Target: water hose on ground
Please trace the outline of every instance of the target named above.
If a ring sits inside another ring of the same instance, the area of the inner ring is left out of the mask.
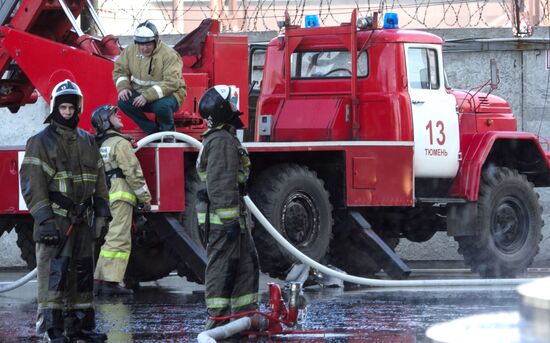
[[[529,279],[451,279],[429,280],[384,280],[359,277],[336,271],[317,262],[301,252],[285,239],[271,224],[263,215],[249,197],[245,195],[244,199],[245,203],[252,213],[277,242],[283,246],[289,253],[302,262],[310,267],[315,269],[322,273],[351,283],[374,287],[434,287],[445,286],[449,287],[460,286],[486,286],[509,285],[516,285],[532,281]],[[146,145],[154,141],[162,141],[165,136],[171,136],[178,140],[182,141],[189,144],[195,148],[200,149],[202,145],[200,141],[188,135],[177,132],[160,132],[146,136],[137,143],[136,152]],[[33,278],[36,273],[35,269],[20,279],[12,283],[5,285],[0,288],[0,293],[9,291],[21,286]]]
[[[24,276],[17,280],[6,284],[1,286],[0,287],[0,293],[8,292],[21,286],[33,279],[36,276],[37,272],[37,268],[34,268],[33,270],[28,273]]]
[[[197,337],[198,343],[216,343],[217,340],[222,340],[230,337],[242,332],[250,329],[252,325],[251,324],[252,321],[250,317],[243,317],[224,325],[201,332]]]

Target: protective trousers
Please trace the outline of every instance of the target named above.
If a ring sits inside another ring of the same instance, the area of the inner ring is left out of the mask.
[[[67,334],[78,331],[82,329],[91,330],[95,329],[95,314],[93,304],[93,246],[95,238],[95,232],[85,223],[73,225],[72,233],[66,239],[62,246],[50,246],[40,243],[36,243],[36,254],[38,274],[37,278],[38,294],[38,305],[36,331],[40,335],[49,329],[65,330]]]
[[[131,250],[131,233],[133,210],[133,206],[129,203],[125,201],[114,201],[110,207],[113,219],[110,223],[108,232],[105,238],[105,242],[102,246],[100,251],[94,276],[95,280],[100,280],[119,283],[123,281]]]
[[[132,91],[132,96],[127,101],[119,100],[118,103],[118,107],[140,127],[146,134],[150,134],[161,131],[175,131],[173,114],[179,107],[177,100],[173,95],[166,96],[147,104],[141,108],[135,107],[132,103],[135,98],[140,95],[137,91]],[[158,128],[156,123],[148,119],[144,113],[145,112],[151,112],[155,113],[158,124]]]
[[[210,224],[208,239],[207,252],[208,263],[206,269],[206,301],[209,317],[225,316],[258,309],[258,285],[259,266],[257,253],[249,230],[244,230],[233,240],[228,239],[222,225]],[[225,324],[229,321],[214,321],[209,319],[206,325],[207,330]]]

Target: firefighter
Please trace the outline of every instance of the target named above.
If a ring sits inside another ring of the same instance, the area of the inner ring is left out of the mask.
[[[28,139],[25,154],[20,171],[21,192],[34,220],[34,230],[33,235],[36,245],[38,304],[36,330],[48,342],[64,342],[79,340],[89,342],[104,342],[108,336],[95,330],[95,313],[93,303],[93,248],[97,233],[106,225],[110,217],[108,198],[103,162],[93,136],[77,127],[82,109],[83,97],[78,85],[68,79],[54,86],[50,101],[50,112],[45,122],[49,124],[45,129]],[[95,230],[91,228],[95,220]]]
[[[142,169],[132,147],[130,138],[122,135],[119,130],[123,127],[121,119],[117,113],[118,108],[111,105],[104,105],[97,108],[92,114],[91,122],[97,134],[96,138],[105,167],[109,189],[110,207],[113,219],[110,224],[100,251],[94,277],[96,281],[95,291],[97,295],[131,295],[132,291],[121,286],[127,266],[131,249],[131,236],[132,220],[134,207],[140,204],[144,210],[150,209],[151,195],[143,175]]]
[[[167,45],[160,41],[158,31],[154,24],[149,21],[145,21],[137,26],[134,35],[134,44],[129,45],[121,54],[115,62],[113,73],[113,78],[118,94],[118,106],[122,111],[138,124],[141,129],[147,134],[163,131],[175,131],[173,114],[182,104],[186,96],[186,87],[182,74],[183,63],[178,53]],[[144,112],[151,112],[155,113],[158,124],[150,120],[145,116]]]
[[[197,210],[199,224],[204,231],[207,242],[206,295],[207,310],[210,317],[217,317],[240,313],[257,309],[259,274],[258,256],[246,218],[247,214],[243,199],[250,168],[250,160],[247,152],[236,136],[236,129],[242,128],[243,124],[239,118],[242,112],[238,111],[231,99],[234,89],[223,84],[208,89],[199,101],[199,113],[207,122],[208,129],[202,134],[203,142],[196,165],[200,179],[206,185],[198,192]],[[206,325],[207,329],[226,324],[225,320],[213,320],[209,318]]]

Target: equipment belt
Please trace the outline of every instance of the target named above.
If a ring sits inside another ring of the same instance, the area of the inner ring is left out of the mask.
[[[110,179],[115,177],[118,178],[125,178],[125,176],[121,169],[119,168],[115,168],[105,172],[107,177]]]
[[[111,186],[111,179],[116,178],[125,178],[125,176],[121,169],[119,168],[115,168],[105,172],[106,176],[106,182],[108,187],[110,188]]]

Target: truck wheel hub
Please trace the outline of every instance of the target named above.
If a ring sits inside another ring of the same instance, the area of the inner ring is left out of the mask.
[[[312,199],[308,194],[301,192],[295,192],[288,197],[284,203],[282,208],[281,219],[283,233],[294,245],[305,246],[315,237],[319,229],[319,212]]]
[[[507,197],[496,207],[493,216],[492,232],[495,244],[500,251],[507,253],[512,253],[518,251],[524,244],[527,238],[529,226],[527,212],[523,204],[516,197]]]

